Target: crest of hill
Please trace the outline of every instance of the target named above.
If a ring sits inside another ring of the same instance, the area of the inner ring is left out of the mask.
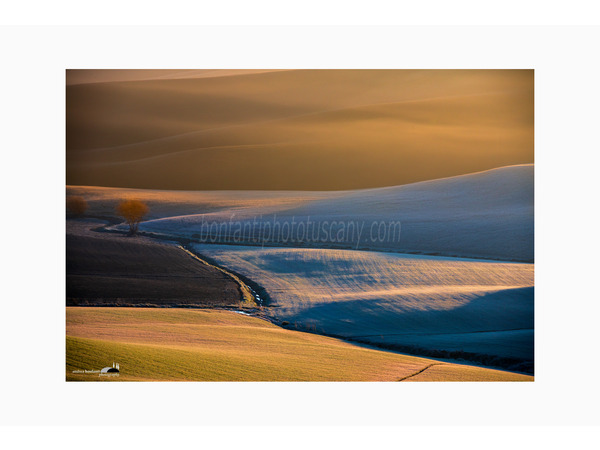
[[[438,219],[442,216],[449,218],[478,215],[496,211],[503,214],[509,214],[532,208],[534,199],[534,164],[524,164],[497,168],[470,174],[390,187],[350,191],[346,195],[329,199],[317,200],[306,206],[289,211],[288,214],[336,215],[346,213],[383,216],[397,216],[404,219],[413,218],[423,218]]]
[[[532,262],[534,247],[534,165],[520,165],[499,168],[477,173],[395,187],[339,192],[320,192],[313,195],[291,196],[285,202],[285,192],[269,192],[272,196],[277,195],[279,200],[275,202],[269,198],[258,199],[258,192],[246,192],[245,195],[257,198],[253,204],[242,209],[238,205],[205,212],[199,209],[197,213],[158,218],[141,224],[143,230],[192,238],[205,222],[226,223],[231,220],[264,223],[274,220],[326,224],[360,223],[365,231],[359,243],[354,235],[336,243],[341,248],[356,248],[402,252],[434,253],[443,255]],[[400,239],[381,241],[367,239],[372,226],[383,223],[388,226],[396,221],[401,224]],[[271,245],[292,246],[299,244],[292,242],[272,242]],[[233,200],[242,194],[222,192]],[[197,193],[199,199],[208,193]],[[263,236],[252,236],[260,242]],[[255,224],[254,229],[262,229]]]

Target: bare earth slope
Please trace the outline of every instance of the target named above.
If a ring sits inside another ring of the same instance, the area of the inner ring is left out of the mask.
[[[139,304],[172,305],[239,306],[241,297],[237,284],[220,271],[200,263],[175,246],[163,244],[148,239],[103,233],[95,233],[88,230],[94,223],[68,220],[66,242],[66,289],[67,305],[124,305]]]
[[[287,190],[341,190],[390,186],[488,169],[500,166],[533,162],[533,70],[292,70],[258,73],[188,74],[165,73],[165,80],[156,74],[128,74],[122,71],[112,78],[119,81],[68,85],[66,89],[67,109],[67,184],[166,189],[206,190],[222,189]]]

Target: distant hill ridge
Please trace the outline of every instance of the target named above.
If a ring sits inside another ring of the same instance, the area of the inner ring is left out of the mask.
[[[495,167],[533,162],[534,112],[533,70],[296,70],[247,73],[243,71],[172,71],[153,71],[108,73],[74,73],[69,76],[66,91],[67,184],[177,190],[345,190],[399,185],[489,169]]]

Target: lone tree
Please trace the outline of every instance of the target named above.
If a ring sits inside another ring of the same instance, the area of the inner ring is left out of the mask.
[[[116,210],[119,215],[125,219],[130,228],[129,235],[132,236],[136,234],[138,230],[139,223],[148,212],[149,210],[148,206],[142,201],[132,199],[130,200],[122,200],[117,207]]]
[[[79,196],[68,196],[66,202],[66,206],[69,212],[74,215],[79,216],[83,215],[88,208],[88,204],[84,198]]]

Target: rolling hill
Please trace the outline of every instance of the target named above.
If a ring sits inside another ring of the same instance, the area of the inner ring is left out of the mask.
[[[136,190],[70,186],[66,189],[69,195],[82,195],[89,201],[91,215],[114,215],[114,209],[119,199],[136,197],[147,202],[150,207],[149,219],[140,225],[142,231],[212,243],[243,244],[296,247],[323,247],[410,252],[479,258],[534,262],[534,165],[520,165],[500,168],[472,174],[393,187],[363,190],[324,192],[270,191],[225,191],[203,192]],[[290,229],[286,236],[281,230],[286,222]],[[386,232],[380,240],[379,226]]]
[[[66,380],[71,381],[411,381],[418,376],[418,381],[533,381],[531,376],[404,355],[357,346],[336,339],[284,329],[262,320],[228,311],[204,310],[125,308],[70,308],[66,312]],[[98,370],[113,363],[120,363],[120,377],[101,377],[96,373],[80,373],[86,370]]]
[[[533,70],[291,70],[258,72],[228,71],[221,72],[167,71],[163,74],[129,71],[106,73],[67,72],[67,184],[157,189],[200,190],[346,190],[398,185],[488,169],[495,167],[533,162]]]
[[[269,295],[267,314],[280,322],[287,321],[291,327],[422,354],[441,355],[455,354],[478,361],[510,367],[516,370],[532,370],[534,346],[534,268],[532,264],[514,263],[348,250],[263,248],[193,244],[194,250],[227,268],[248,277],[262,286]]]
[[[149,203],[153,215],[139,226],[141,230],[165,238],[183,240],[195,251],[257,283],[264,289],[270,298],[264,313],[280,323],[302,330],[322,333],[408,352],[438,357],[464,358],[481,363],[532,373],[534,344],[534,292],[533,233],[534,165],[517,165],[453,177],[393,187],[333,192],[245,191],[189,192],[76,187],[68,187],[68,193],[87,197],[92,215],[112,214],[118,199],[135,196]],[[273,234],[277,225],[299,228],[301,222],[307,227],[310,222],[317,223],[316,231],[323,232],[322,224],[327,224],[330,239],[313,239],[312,231],[301,238]],[[371,233],[381,225],[399,233],[390,240],[373,239]],[[430,255],[406,254],[407,250]],[[356,231],[362,228],[368,231],[359,236]],[[244,231],[236,237],[236,227]]]

